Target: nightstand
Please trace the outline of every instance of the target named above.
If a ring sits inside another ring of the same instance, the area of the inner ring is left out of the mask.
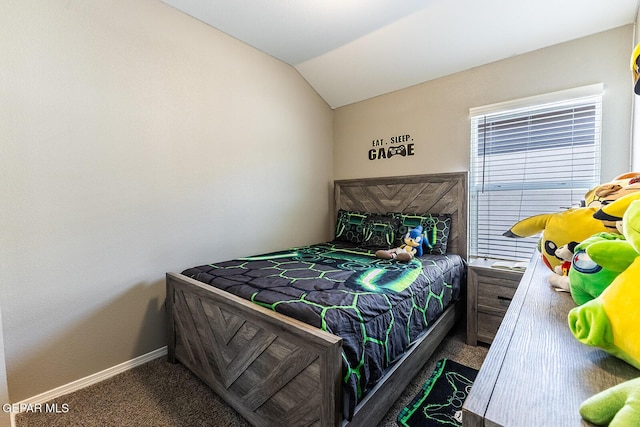
[[[478,341],[491,344],[494,338],[524,273],[523,271],[499,269],[490,267],[497,260],[485,259],[478,259],[468,264],[467,281],[467,344],[476,346]]]

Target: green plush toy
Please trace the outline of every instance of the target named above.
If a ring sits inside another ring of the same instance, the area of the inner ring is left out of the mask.
[[[574,336],[584,344],[600,348],[640,369],[640,335],[637,331],[640,327],[640,286],[638,286],[637,279],[640,275],[640,258],[638,258],[607,287],[599,297],[573,309],[569,313],[569,326]]]
[[[568,315],[569,327],[576,338],[584,344],[602,349],[639,369],[640,365],[640,288],[639,280],[640,276],[640,200],[630,203],[622,218],[622,229],[626,240],[613,240],[596,242],[587,247],[587,252],[593,261],[605,268],[619,273],[611,283],[599,296],[571,310]],[[581,414],[586,420],[596,424],[611,423],[610,426],[640,426],[640,382],[636,378],[604,391],[584,402],[581,408]]]
[[[624,236],[620,234],[603,232],[593,235],[575,246],[570,268],[568,274],[569,287],[572,298],[577,305],[581,305],[599,296],[612,282],[618,275],[621,271],[616,271],[606,268],[594,261],[594,259],[601,259],[607,256],[607,245],[599,245],[600,242],[607,242],[613,240],[624,240]],[[604,254],[599,251],[604,250]]]
[[[598,425],[607,425],[610,427],[636,427],[640,426],[640,378],[636,378],[622,383],[601,392],[584,401],[579,410],[582,417],[587,420]]]

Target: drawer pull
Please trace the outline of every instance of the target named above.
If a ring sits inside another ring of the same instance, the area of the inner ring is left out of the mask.
[[[510,297],[498,296],[496,297],[500,300],[508,301],[512,301],[512,298]]]

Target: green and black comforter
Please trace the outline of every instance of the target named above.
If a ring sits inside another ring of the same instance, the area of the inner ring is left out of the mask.
[[[371,250],[357,247],[341,242],[329,242],[261,255],[205,265],[187,269],[183,274],[339,336],[343,339],[344,416],[349,419],[356,404],[384,373],[387,368],[438,318],[445,308],[458,299],[466,271],[464,260],[456,255],[425,255],[408,263],[378,259]]]

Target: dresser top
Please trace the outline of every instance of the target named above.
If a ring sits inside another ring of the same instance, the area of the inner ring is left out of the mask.
[[[524,275],[470,393],[464,405],[464,426],[509,426],[533,425],[540,426],[586,426],[577,409],[584,400],[601,391],[626,380],[640,376],[640,371],[599,349],[586,346],[578,341],[571,333],[567,319],[568,312],[576,306],[569,293],[554,291],[549,285],[547,277],[553,273],[541,261],[540,253],[536,252],[532,257],[529,267]]]

